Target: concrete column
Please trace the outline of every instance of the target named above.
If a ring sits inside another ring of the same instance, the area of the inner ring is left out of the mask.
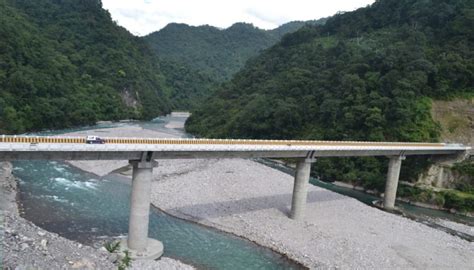
[[[306,206],[307,196],[307,187],[309,180],[311,167],[311,163],[315,161],[308,159],[302,159],[297,161],[295,176],[294,185],[292,197],[292,203],[290,217],[295,220],[301,220],[304,216]]]
[[[403,156],[389,156],[389,161],[387,177],[384,196],[384,203],[383,205],[384,209],[390,210],[394,209],[395,205],[396,195],[400,172],[402,160],[406,158]]]
[[[132,189],[130,205],[130,216],[129,225],[128,246],[129,248],[140,252],[145,250],[147,246],[148,235],[149,215],[151,191],[151,184],[153,167],[151,162],[131,162],[133,168],[132,185]]]
[[[133,161],[129,162],[133,166],[131,200],[130,203],[130,210],[129,231],[128,238],[124,241],[122,241],[121,250],[129,250],[131,259],[157,259],[163,254],[163,247],[162,243],[156,240],[148,238],[149,215],[150,209],[151,185],[154,161],[149,162]]]

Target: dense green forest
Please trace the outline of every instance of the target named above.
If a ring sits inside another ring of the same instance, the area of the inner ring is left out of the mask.
[[[186,125],[187,131],[201,136],[217,138],[316,139],[331,140],[412,141],[439,141],[440,127],[432,118],[430,112],[432,99],[443,99],[463,95],[474,96],[474,1],[466,0],[378,0],[371,6],[331,17],[324,25],[304,27],[298,31],[284,36],[282,41],[246,64],[244,69],[218,89],[215,94],[194,111]],[[386,168],[386,158],[325,158],[316,163],[316,174],[323,178],[349,181],[370,188],[383,190]],[[402,180],[413,180],[429,161],[415,158],[404,162]]]
[[[98,120],[112,120],[128,118],[150,118],[169,111],[170,107],[167,97],[171,95],[172,90],[166,83],[160,70],[158,61],[146,43],[112,21],[109,13],[103,9],[99,0],[43,0],[39,1],[21,0],[0,0],[0,133],[19,133],[29,130],[69,127],[75,125],[91,124]]]
[[[220,29],[209,25],[195,27],[184,24],[171,23],[159,31],[150,34],[144,38],[150,45],[161,59],[180,64],[182,66],[187,66],[191,70],[199,71],[199,74],[204,74],[215,82],[220,82],[230,78],[234,74],[243,67],[247,60],[257,55],[261,51],[273,45],[279,41],[283,35],[297,30],[307,24],[315,25],[324,23],[326,19],[311,21],[298,21],[290,22],[272,30],[263,30],[246,23],[237,23],[226,29]]]
[[[161,59],[159,60],[161,71],[165,77],[165,81],[168,89],[169,89],[167,96],[169,98],[171,107],[176,110],[188,111],[204,101],[219,84],[207,73],[193,69],[189,65]]]

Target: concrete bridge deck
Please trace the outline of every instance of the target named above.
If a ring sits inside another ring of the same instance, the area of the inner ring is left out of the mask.
[[[56,159],[61,160],[140,160],[145,152],[150,152],[148,158],[153,159],[218,158],[253,158],[257,157],[280,158],[330,157],[355,156],[433,155],[441,155],[454,154],[465,151],[471,148],[457,144],[427,143],[379,142],[329,141],[275,140],[236,140],[214,139],[171,139],[117,138],[104,138],[105,144],[86,144],[85,138],[71,137],[41,137],[1,136],[0,141],[0,160],[16,160],[20,159],[31,160],[41,159],[52,160]]]

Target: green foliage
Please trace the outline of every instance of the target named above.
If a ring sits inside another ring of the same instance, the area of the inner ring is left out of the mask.
[[[169,111],[170,107],[164,94],[164,81],[160,73],[157,59],[143,41],[135,37],[112,21],[108,12],[102,9],[100,0],[84,0],[80,1],[68,0],[61,1],[53,0],[32,1],[22,0],[0,0],[0,89],[0,133],[19,133],[30,130],[50,129],[92,124],[99,120],[116,120],[126,118],[150,118]],[[138,106],[131,106],[122,98],[125,92],[130,93],[130,97],[137,101]]]
[[[454,164],[453,168],[451,169],[463,175],[469,176],[473,178],[474,178],[474,162],[467,160],[462,162]]]
[[[447,208],[453,208],[460,211],[465,212],[473,212],[474,210],[474,196],[473,194],[469,194],[463,193],[456,191],[446,191],[444,192],[443,193],[445,202],[444,207]]]
[[[105,243],[104,247],[105,247],[108,252],[113,253],[117,252],[120,248],[120,241],[115,241],[117,242],[109,242]]]
[[[130,255],[128,250],[125,250],[124,252],[123,250],[124,256],[119,263],[118,268],[118,270],[124,270],[131,265],[132,260],[131,259],[129,255]]]
[[[264,52],[258,57],[247,62],[245,68],[236,74],[231,81],[222,84],[215,93],[193,112],[186,124],[187,131],[203,137],[273,139],[367,140],[376,141],[416,141],[431,142],[439,140],[440,126],[431,118],[431,100],[474,93],[474,60],[473,18],[474,2],[465,0],[448,1],[420,0],[379,0],[371,6],[331,17],[324,26],[306,26],[294,33],[284,36],[282,41]],[[316,165],[317,174],[326,179],[341,180],[358,182],[367,187],[382,190],[386,172],[386,161],[382,159],[339,159],[321,159]],[[404,162],[402,171],[406,180],[413,180],[421,170],[429,164],[428,159],[414,158]]]
[[[470,193],[463,192],[457,191],[440,191],[436,192],[430,189],[415,187],[403,186],[399,186],[398,191],[398,196],[404,198],[414,201],[432,204],[448,209],[454,209],[458,211],[465,212],[474,212],[474,194]]]
[[[453,167],[452,166],[452,171],[456,173],[461,180],[456,183],[456,189],[460,191],[474,195],[474,162],[469,160],[465,160],[465,161],[459,163],[455,163]]]
[[[132,260],[131,260],[130,256],[130,252],[128,250],[124,250],[126,251],[123,251],[124,255],[121,259],[115,262],[117,265],[118,263],[118,269],[120,270],[124,270],[131,265]],[[104,246],[108,252],[113,253],[117,253],[120,249],[120,241],[115,241],[117,242],[106,242]]]

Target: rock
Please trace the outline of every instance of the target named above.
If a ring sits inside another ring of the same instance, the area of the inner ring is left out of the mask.
[[[45,236],[46,234],[46,233],[42,231],[39,231],[36,233],[40,236]]]
[[[42,239],[40,243],[43,248],[46,249],[47,248],[47,244],[49,242],[45,239]]]
[[[118,260],[119,257],[118,254],[114,253],[110,253],[110,255],[108,257],[108,261],[114,263]]]
[[[89,260],[85,258],[82,259],[78,261],[73,262],[71,268],[76,269],[91,269],[91,270],[95,269],[95,264]]]
[[[21,243],[20,247],[21,251],[22,251],[30,247],[27,243]]]
[[[32,242],[35,240],[33,238],[25,237],[27,236],[22,236],[21,239],[22,241],[27,242]]]

